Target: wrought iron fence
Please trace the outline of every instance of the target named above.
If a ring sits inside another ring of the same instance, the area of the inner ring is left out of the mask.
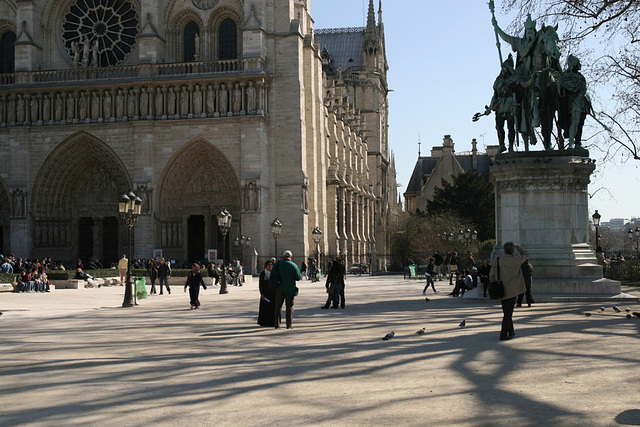
[[[605,268],[604,273],[605,278],[626,282],[640,282],[640,263],[635,260],[630,261],[612,262]]]

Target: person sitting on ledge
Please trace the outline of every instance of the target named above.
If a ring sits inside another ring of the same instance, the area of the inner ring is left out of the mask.
[[[95,287],[100,288],[101,286],[92,276],[85,273],[82,269],[83,268],[77,268],[76,275],[75,273],[74,279],[86,281],[89,286],[86,287]]]

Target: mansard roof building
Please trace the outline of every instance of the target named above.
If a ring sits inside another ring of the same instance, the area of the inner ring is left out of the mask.
[[[488,146],[485,153],[479,153],[477,149],[477,141],[473,138],[471,152],[455,153],[455,145],[450,135],[444,135],[442,146],[433,147],[430,156],[421,156],[420,153],[404,195],[405,201],[405,211],[413,213],[420,211],[426,211],[427,201],[433,200],[435,189],[442,186],[442,180],[452,183],[454,177],[465,172],[474,171],[487,182],[489,181],[489,171],[492,159],[497,155],[498,146]]]
[[[135,257],[148,258],[160,253],[169,260],[203,260],[209,249],[239,257],[243,248],[232,245],[236,238],[250,236],[254,251],[264,257],[276,255],[270,226],[277,218],[283,226],[276,247],[292,250],[299,261],[317,251],[312,232],[316,227],[323,232],[318,251],[327,254],[342,254],[350,263],[370,256],[377,265],[375,254],[387,254],[386,221],[396,207],[396,182],[388,138],[387,70],[381,0],[376,13],[370,0],[366,27],[315,31],[308,0],[157,0],[53,0],[31,1],[0,0],[0,185],[0,253],[11,252],[24,257],[51,257],[62,260],[98,258],[105,263],[117,260],[127,246],[127,227],[118,216],[118,196],[132,190],[142,199],[142,212],[135,227]],[[222,237],[215,215],[225,208],[233,217],[227,238]]]

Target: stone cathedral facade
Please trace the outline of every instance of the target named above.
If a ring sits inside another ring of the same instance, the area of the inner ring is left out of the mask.
[[[387,223],[397,207],[395,173],[387,135],[387,72],[381,2],[376,13],[370,0],[367,27],[314,31],[309,0],[0,0],[0,253],[65,260],[98,258],[104,262],[115,261],[127,246],[127,228],[116,212],[119,195],[132,189],[143,201],[142,213],[135,227],[135,257],[148,258],[159,248],[167,259],[202,260],[209,248],[223,252],[223,238],[217,227],[216,214],[225,208],[234,216],[224,250],[228,257],[240,254],[232,242],[239,236],[251,237],[251,247],[262,257],[275,255],[270,225],[277,217],[283,225],[277,251],[291,249],[298,260],[316,253],[311,231],[317,226],[323,232],[319,250],[325,254],[342,254],[350,262],[370,260],[380,268],[387,253]]]

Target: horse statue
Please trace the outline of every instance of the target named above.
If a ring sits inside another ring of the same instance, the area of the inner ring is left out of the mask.
[[[559,40],[557,33],[557,27],[543,25],[537,34],[536,44],[531,57],[532,71],[536,77],[533,86],[534,94],[533,101],[538,105],[534,105],[534,111],[537,107],[537,121],[534,113],[533,128],[539,122],[545,150],[552,150],[552,144],[551,137],[556,115],[559,108],[559,80],[562,70],[559,59],[560,53],[557,44]],[[558,125],[557,133],[559,145],[562,133]]]

